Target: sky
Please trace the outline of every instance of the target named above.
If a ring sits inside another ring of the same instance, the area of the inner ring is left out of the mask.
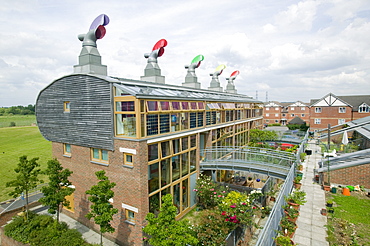
[[[102,1],[90,0],[17,0],[3,1],[0,5],[0,28],[2,34],[0,40],[0,107],[34,104],[40,91],[55,80],[63,76],[73,73],[73,66],[78,64],[78,58],[82,45],[77,36],[88,32],[91,23],[99,14],[107,14],[110,19],[105,37],[97,42],[98,49],[102,58],[102,64],[107,65],[109,76],[140,80],[147,62],[143,53],[150,53],[155,43],[161,39],[166,39],[168,43],[163,56],[158,58],[158,63],[167,84],[181,85],[185,81],[186,71],[184,66],[189,64],[195,56],[201,54],[206,58],[195,72],[203,89],[209,88],[211,80],[210,73],[213,73],[218,65],[225,64],[226,68],[219,77],[222,88],[226,87],[228,77],[237,69],[240,73],[234,82],[238,93],[245,94],[264,102],[269,101],[291,102],[300,101],[308,103],[312,99],[319,99],[330,93],[340,96],[347,95],[370,95],[370,0],[263,0],[234,0],[230,1],[212,0],[189,0],[185,1],[173,0],[106,0]]]

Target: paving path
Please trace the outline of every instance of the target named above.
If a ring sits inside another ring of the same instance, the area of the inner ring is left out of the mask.
[[[321,209],[325,207],[325,192],[320,185],[314,182],[314,169],[318,167],[317,164],[321,159],[321,151],[320,147],[316,145],[315,140],[310,140],[307,149],[312,149],[312,155],[308,156],[303,164],[304,167],[302,183],[301,189],[306,192],[306,204],[300,207],[300,215],[298,218],[297,223],[298,227],[293,238],[293,241],[300,246],[329,246],[329,244],[326,240],[327,232],[325,225],[327,224],[327,217],[322,215],[321,214]]]

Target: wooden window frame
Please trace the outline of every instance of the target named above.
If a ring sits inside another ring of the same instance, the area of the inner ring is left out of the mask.
[[[91,162],[97,163],[100,164],[108,165],[109,163],[109,151],[107,150],[96,148],[91,148],[90,151],[91,158]],[[102,151],[107,151],[108,156],[108,160],[104,160],[102,159],[103,155]],[[94,149],[97,149],[99,152],[99,159],[95,158],[94,157]]]
[[[125,211],[125,217],[127,218],[125,218],[127,222],[134,224],[135,224],[136,214],[135,212],[130,210],[126,208]],[[130,212],[133,214],[133,218],[132,218],[129,216]]]
[[[134,163],[133,158],[134,155],[130,153],[123,153],[123,158],[124,166],[133,167]],[[127,161],[127,157],[130,156],[131,158],[131,162]]]
[[[70,113],[70,101],[64,101],[64,106],[63,104],[64,110],[65,113]]]
[[[63,156],[70,157],[71,157],[71,153],[72,155],[71,150],[71,145],[66,143],[64,143],[63,146]],[[67,145],[69,145],[70,151],[69,153],[67,150]]]

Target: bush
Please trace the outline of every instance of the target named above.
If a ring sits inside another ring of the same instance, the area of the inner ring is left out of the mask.
[[[10,127],[15,127],[16,125],[16,123],[14,122],[10,122],[10,126],[9,124]]]
[[[5,235],[12,238],[17,241],[30,244],[31,246],[35,245],[40,246],[57,246],[61,245],[76,246],[88,246],[92,244],[85,242],[81,235],[77,230],[73,229],[68,229],[68,225],[64,222],[59,223],[50,216],[46,215],[39,215],[32,213],[29,214],[29,219],[26,221],[24,216],[18,216],[14,217],[12,222],[6,225],[4,229]]]

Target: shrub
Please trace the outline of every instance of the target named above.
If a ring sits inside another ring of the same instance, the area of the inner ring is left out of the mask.
[[[9,124],[10,127],[15,127],[16,125],[16,123],[14,122],[10,122],[10,126]]]
[[[64,222],[59,223],[50,216],[46,215],[38,215],[31,212],[27,221],[24,216],[15,216],[12,222],[6,225],[4,229],[5,235],[12,238],[17,241],[30,244],[31,246],[35,245],[40,246],[57,246],[61,245],[76,246],[86,246],[91,245],[83,240],[82,236],[77,230],[73,229],[68,229],[68,225]]]

